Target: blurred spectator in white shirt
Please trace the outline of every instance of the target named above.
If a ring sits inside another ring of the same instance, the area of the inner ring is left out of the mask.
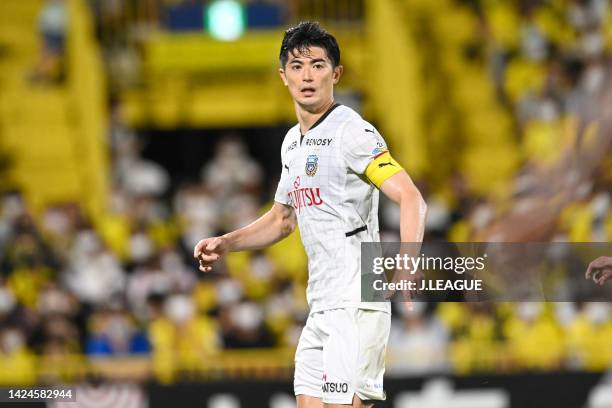
[[[425,313],[427,304],[423,302],[413,302],[411,312],[400,305],[403,316],[392,324],[389,341],[389,352],[392,357],[390,366],[386,369],[388,373],[400,375],[405,374],[420,374],[432,372],[445,372],[449,369],[447,356],[448,342],[448,333],[444,326],[433,317],[428,317]]]

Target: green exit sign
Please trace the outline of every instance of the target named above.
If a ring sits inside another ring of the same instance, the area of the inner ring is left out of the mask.
[[[232,41],[241,37],[246,29],[246,13],[244,7],[239,1],[233,0],[217,0],[211,2],[205,10],[205,26],[212,37],[219,40],[226,41]]]

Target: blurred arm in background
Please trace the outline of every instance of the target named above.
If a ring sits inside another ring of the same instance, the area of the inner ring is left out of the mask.
[[[590,263],[587,270],[585,275],[586,279],[592,278],[594,282],[602,286],[608,279],[612,278],[612,257],[601,256]]]

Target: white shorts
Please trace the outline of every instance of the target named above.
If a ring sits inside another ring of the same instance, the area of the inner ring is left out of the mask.
[[[295,395],[304,395],[322,398],[323,403],[352,404],[354,393],[362,400],[384,400],[383,379],[386,347],[389,335],[391,318],[390,314],[381,311],[352,308],[341,308],[312,313],[308,318],[299,340],[295,358],[295,370],[294,387]]]

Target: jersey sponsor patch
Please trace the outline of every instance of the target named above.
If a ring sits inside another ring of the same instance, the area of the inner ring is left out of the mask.
[[[324,372],[322,379],[323,379],[322,392],[327,393],[347,393],[348,391],[348,383],[344,382],[328,382],[327,380],[327,376]]]
[[[342,382],[325,382],[322,386],[322,392],[327,393],[348,393],[348,383]]]
[[[365,388],[371,390],[383,390],[383,385],[382,381],[378,381],[374,379],[370,378],[367,378],[365,382]]]
[[[309,155],[307,158],[305,167],[305,171],[306,175],[311,176],[311,177],[315,175],[318,169],[318,156],[316,155]]]
[[[377,142],[376,149],[375,147],[372,151],[372,155],[375,156],[387,151],[383,143],[381,142]]]
[[[305,143],[306,146],[330,146],[334,140],[330,138],[318,138],[316,139],[307,139]]]
[[[303,208],[307,207],[318,206],[323,205],[323,200],[321,196],[320,188],[312,188],[308,187],[304,188],[299,188],[299,184],[296,188],[288,193],[289,200],[290,206],[291,204],[298,214],[301,214]]]
[[[297,141],[293,141],[287,149],[287,153],[288,152],[296,148],[297,146]]]

